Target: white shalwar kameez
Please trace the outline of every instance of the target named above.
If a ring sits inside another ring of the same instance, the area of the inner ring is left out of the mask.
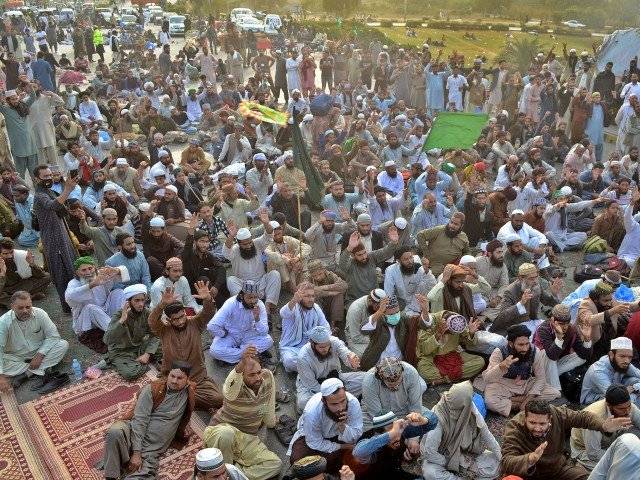
[[[468,87],[467,81],[465,77],[461,75],[450,75],[447,80],[448,98],[448,104],[454,102],[457,111],[463,111],[463,100],[462,87]]]

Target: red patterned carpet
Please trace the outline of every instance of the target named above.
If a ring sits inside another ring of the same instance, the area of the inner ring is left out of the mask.
[[[155,375],[152,371],[135,382],[126,382],[112,371],[96,380],[86,380],[19,407],[23,421],[27,427],[30,438],[41,457],[47,459],[46,465],[52,478],[59,480],[100,480],[104,478],[102,473],[93,466],[102,458],[103,452],[104,434],[113,421],[121,417],[140,387],[153,379]],[[186,447],[180,451],[168,450],[160,462],[159,479],[186,480],[191,478],[195,453],[202,447],[202,433],[205,427],[195,414],[190,425],[195,433]],[[39,478],[24,476],[15,479]]]
[[[13,393],[1,393],[0,398],[0,480],[41,480],[49,477],[44,467],[40,462],[40,457],[27,436]]]

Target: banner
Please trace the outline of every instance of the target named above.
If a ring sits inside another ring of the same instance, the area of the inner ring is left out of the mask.
[[[324,194],[325,187],[321,176],[317,169],[312,163],[304,142],[297,120],[293,114],[294,123],[290,125],[291,129],[292,149],[294,157],[295,165],[303,171],[305,175],[308,189],[307,196],[311,206],[319,206]]]
[[[439,112],[434,120],[423,147],[423,151],[427,151],[435,148],[444,149],[470,149],[480,136],[482,130],[487,124],[489,116],[486,114],[480,114],[457,112]]]
[[[248,101],[242,101],[239,106],[239,113],[245,117],[255,118],[263,122],[286,126],[289,116],[287,112],[283,112],[267,107],[256,102]]]

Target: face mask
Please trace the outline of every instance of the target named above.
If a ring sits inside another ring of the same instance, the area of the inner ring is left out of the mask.
[[[396,326],[399,322],[401,317],[400,312],[390,315],[385,315],[387,325]]]

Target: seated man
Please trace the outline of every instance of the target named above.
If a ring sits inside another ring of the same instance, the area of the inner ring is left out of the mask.
[[[507,327],[524,322],[531,331],[535,331],[542,322],[540,311],[540,304],[552,307],[560,302],[559,295],[563,285],[561,278],[555,278],[551,284],[548,293],[541,285],[538,269],[533,263],[523,263],[518,270],[518,278],[505,289],[500,307],[500,311],[490,328],[492,332],[505,335]]]
[[[488,294],[483,295],[488,307],[481,314],[492,322],[499,312],[498,308],[502,298],[502,291],[509,283],[509,278],[507,268],[504,261],[505,247],[499,240],[493,240],[486,245],[486,255],[478,255],[475,260],[475,266],[478,276],[483,278],[489,285],[491,289]]]
[[[356,396],[360,395],[364,373],[359,371],[347,372],[342,372],[342,361],[352,369],[357,370],[360,366],[360,359],[346,347],[343,341],[331,335],[330,330],[323,326],[316,326],[308,332],[309,342],[300,349],[298,356],[296,387],[297,393],[297,408],[299,412],[303,411],[308,400],[319,392],[323,381],[329,378],[340,378],[346,385],[347,390]]]
[[[501,454],[500,447],[472,400],[473,388],[469,381],[453,385],[441,398],[433,409],[437,419],[437,426],[426,435],[420,446],[423,461],[422,472],[425,479],[457,479],[461,478],[492,479],[498,477]]]
[[[332,330],[337,329],[339,324],[343,323],[344,319],[344,295],[347,289],[347,284],[341,277],[327,269],[320,260],[311,260],[308,265],[308,275],[307,279],[313,287],[315,300],[318,304],[331,325]]]
[[[462,231],[465,219],[464,213],[456,212],[451,217],[446,225],[441,225],[421,231],[416,234],[416,241],[423,253],[430,261],[432,271],[434,275],[439,275],[447,264],[456,262],[458,260],[469,251],[469,241],[466,234]]]
[[[135,403],[123,417],[109,428],[105,436],[104,473],[106,480],[120,479],[124,473],[129,478],[156,478],[160,456],[171,446],[185,446],[188,439],[187,428],[194,408],[195,394],[195,384],[188,379],[192,369],[188,363],[175,361],[172,364],[167,376],[142,387],[135,399]]]
[[[194,480],[216,480],[220,478],[231,480],[248,480],[242,471],[236,466],[226,463],[224,459],[223,454],[218,448],[204,448],[196,453],[194,471]]]
[[[388,296],[383,289],[377,288],[353,302],[348,308],[346,318],[345,334],[346,342],[350,349],[356,353],[360,358],[369,344],[369,337],[362,333],[361,329],[368,322],[371,315],[382,309],[381,316],[386,308],[387,302],[381,307],[380,302]]]
[[[223,386],[223,405],[214,415],[204,433],[204,446],[219,448],[224,458],[224,462],[238,467],[251,480],[266,480],[278,475],[281,468],[281,461],[276,454],[270,451],[263,442],[267,428],[272,428],[276,425],[275,399],[277,387],[272,372],[262,368],[256,357],[259,351],[253,346],[249,346],[243,353],[240,362],[229,373]]]
[[[415,318],[408,317],[405,313],[401,313],[397,299],[393,294],[381,300],[377,309],[360,328],[361,335],[370,337],[361,358],[361,365],[364,370],[368,370],[377,364],[382,358],[393,357],[406,360],[412,363],[415,361],[414,352],[407,348],[411,331],[415,331]],[[421,318],[428,322],[429,316],[428,301],[425,296],[417,295],[417,300],[421,307]]]
[[[505,347],[495,349],[489,359],[489,365],[475,381],[474,386],[483,392],[487,409],[508,417],[513,410],[522,410],[528,401],[537,398],[545,400],[552,400],[560,396],[560,392],[546,382],[545,367],[546,369],[545,355],[529,342],[531,331],[524,325],[521,324],[509,327],[507,331],[507,343]]]
[[[217,304],[221,304],[229,298],[226,282],[226,271],[219,258],[213,255],[210,250],[210,234],[204,231],[198,230],[193,231],[192,228],[198,220],[198,214],[192,216],[189,232],[185,241],[185,247],[182,254],[183,267],[185,276],[190,285],[194,285],[196,281],[201,280],[209,281],[212,295]]]
[[[238,363],[247,347],[254,346],[259,354],[265,361],[269,358],[265,353],[273,346],[273,340],[269,333],[266,308],[264,304],[259,298],[259,285],[255,282],[248,280],[243,283],[241,291],[224,303],[209,322],[207,328],[214,338],[209,349],[210,355],[215,359],[231,364]]]
[[[316,325],[331,329],[320,306],[315,303],[315,295],[313,286],[307,282],[303,282],[298,288],[290,301],[280,309],[280,314],[282,321],[282,333],[279,345],[281,362],[287,372],[297,372],[298,355],[301,349],[309,340],[309,333]]]
[[[94,249],[94,254],[98,265],[104,265],[106,260],[117,252],[116,237],[120,234],[128,233],[122,227],[117,227],[118,219],[118,215],[115,209],[107,208],[102,211],[103,225],[98,227],[89,226],[86,221],[86,214],[84,210],[80,210],[80,222],[79,224],[80,232],[92,240]]]
[[[521,209],[516,209],[511,212],[510,221],[501,227],[497,235],[497,239],[506,244],[513,241],[513,235],[517,235],[520,239],[524,250],[534,255],[539,268],[546,268],[549,264],[545,251],[548,244],[548,240],[544,234],[536,230],[524,222],[524,213]]]
[[[338,219],[338,215],[335,211],[329,210],[325,210],[320,214],[319,221],[313,224],[305,233],[304,238],[312,248],[311,259],[317,260],[321,261],[326,268],[331,271],[337,271],[336,256],[340,236],[354,228],[354,223],[348,210],[341,208],[340,213],[342,222],[336,223]]]
[[[189,378],[196,384],[195,391],[195,408],[199,410],[208,410],[212,408],[219,408],[222,404],[222,397],[217,386],[207,375],[203,353],[201,335],[209,320],[213,315],[215,308],[208,285],[204,282],[198,281],[195,286],[198,293],[203,302],[203,309],[194,316],[187,316],[184,306],[176,298],[170,287],[164,291],[159,303],[150,312],[148,321],[152,333],[160,339],[162,348],[162,364],[160,370],[161,374],[166,376],[173,361],[188,361],[192,366]]]
[[[149,265],[150,273],[152,281],[160,277],[165,270],[167,260],[174,257],[179,258],[184,248],[184,244],[174,236],[167,233],[165,222],[161,217],[155,216],[149,220],[145,219],[142,223],[141,232],[143,251]]]
[[[202,307],[197,302],[191,291],[191,287],[187,279],[183,274],[183,267],[181,258],[174,257],[167,260],[164,275],[156,279],[153,283],[150,290],[150,305],[152,309],[159,303],[163,293],[167,288],[171,288],[178,299],[189,310],[188,314],[194,314],[200,311]]]
[[[48,286],[51,282],[51,276],[36,264],[32,252],[25,250],[21,250],[15,249],[15,242],[9,238],[2,238],[0,241],[0,306],[9,307],[11,295],[17,291],[25,291],[30,294],[32,300],[42,300],[45,296],[45,292]]]
[[[443,311],[430,315],[428,324],[423,318],[420,322],[416,349],[417,359],[417,369],[421,376],[429,383],[436,385],[470,378],[482,371],[484,367],[484,360],[480,357],[467,352],[462,348],[476,345],[475,335],[481,323],[479,320],[475,319],[469,322],[466,318],[453,312]]]
[[[267,246],[266,251],[278,254],[282,257],[283,264],[280,270],[281,280],[288,288],[291,292],[295,292],[299,283],[300,283],[303,271],[307,270],[307,261],[311,252],[311,247],[298,239],[290,236],[285,236],[283,227],[277,221],[270,221],[273,231],[273,241]]]
[[[576,459],[579,464],[591,471],[603,456],[614,440],[619,437],[622,432],[618,431],[611,434],[604,434],[598,431],[578,428],[572,428],[570,443],[572,458]],[[640,410],[636,405],[632,404],[630,394],[626,386],[618,384],[612,384],[607,388],[604,399],[598,400],[583,409],[595,415],[603,421],[611,417],[616,418],[629,417],[633,425],[636,435],[640,428]]]
[[[368,253],[362,243],[358,232],[353,232],[350,237],[348,246],[340,253],[339,266],[339,271],[347,282],[348,286],[345,298],[348,304],[361,297],[377,287],[378,283],[377,276],[377,268],[383,265],[386,260],[393,255],[398,243],[398,233],[397,228],[393,227],[388,230],[388,243],[382,248]]]
[[[533,340],[534,345],[542,351],[546,360],[546,382],[557,389],[561,388],[559,376],[574,369],[592,357],[591,328],[584,324],[577,327],[571,324],[571,317],[569,308],[563,304],[558,304],[552,310],[550,318],[539,326],[534,335]]]
[[[125,266],[129,274],[129,280],[122,284],[116,286],[124,288],[124,287],[139,284],[143,284],[148,290],[151,286],[151,278],[148,263],[142,251],[137,248],[134,237],[128,233],[121,233],[116,235],[115,242],[119,251],[115,253],[105,260],[105,265],[111,267],[116,267]]]
[[[185,231],[186,227],[185,220],[185,207],[184,203],[178,196],[177,186],[169,185],[164,187],[164,195],[158,200],[151,201],[151,206],[150,211],[163,217],[168,232],[176,237],[181,239],[185,238]]]
[[[343,382],[336,378],[329,378],[322,383],[319,391],[310,398],[298,422],[298,429],[292,439],[287,452],[291,464],[304,457],[311,455],[319,455],[325,458],[327,462],[327,473],[336,473],[342,466],[344,460],[363,432],[362,413],[360,405],[355,396],[345,390]]]
[[[622,282],[621,274],[615,270],[607,270],[598,278],[586,280],[581,284],[572,292],[563,299],[562,303],[570,307],[572,320],[577,319],[578,310],[582,300],[588,297],[590,292],[595,289],[596,286],[601,280],[606,283],[612,286],[615,292]]]
[[[633,347],[631,339],[624,337],[619,337],[611,340],[610,345],[610,350],[607,355],[602,357],[590,366],[584,376],[580,398],[580,402],[584,405],[589,405],[604,398],[608,387],[613,384],[621,384],[627,387],[632,401],[636,406],[640,406],[640,369],[631,364],[633,356]]]
[[[95,260],[91,257],[86,256],[77,258],[74,263],[77,276],[68,283],[65,293],[65,299],[71,309],[74,332],[79,335],[94,328],[106,331],[114,313],[122,308],[124,301],[123,289],[113,287],[116,283],[128,281],[128,273],[125,267],[107,267],[97,268]]]
[[[68,382],[69,378],[67,374],[55,371],[63,358],[68,348],[68,342],[61,338],[55,325],[45,311],[32,305],[32,301],[29,293],[25,291],[17,291],[12,294],[10,304],[11,309],[0,317],[0,392],[5,392],[18,387],[34,375],[40,380],[34,387],[42,394],[48,393],[62,386]]]
[[[392,411],[399,418],[403,418],[412,413],[422,414],[425,409],[422,405],[422,396],[427,387],[424,381],[413,366],[395,357],[385,357],[377,365],[366,372],[363,380],[361,405],[363,414],[363,427],[365,432],[374,427],[374,418]]]
[[[416,293],[420,293],[420,287],[422,283],[436,283],[435,276],[429,271],[426,272],[420,263],[415,261],[415,249],[411,246],[402,246],[397,248],[394,254],[395,263],[386,268],[384,279],[384,289],[387,294],[396,296],[401,309],[404,310],[412,306]]]
[[[236,224],[230,221],[227,225],[229,232],[223,247],[223,256],[231,262],[231,270],[227,278],[227,286],[230,294],[235,296],[239,293],[244,282],[250,280],[257,284],[259,298],[264,298],[268,313],[275,311],[280,296],[281,280],[280,274],[277,270],[268,268],[274,266],[268,254],[267,261],[263,261],[263,253],[270,242],[273,230],[270,224],[266,211],[261,211],[260,218],[265,228],[265,233],[260,237],[254,240],[251,238],[251,234],[248,228],[238,228]],[[238,241],[234,246],[234,240]]]
[[[147,298],[147,287],[142,284],[134,284],[124,289],[123,294],[125,302],[121,310],[114,314],[103,338],[107,348],[106,360],[125,380],[133,380],[143,375],[149,368],[149,363],[158,350],[160,342],[151,332],[148,322],[149,310],[145,305]]]
[[[605,433],[611,433],[630,426],[631,422],[628,417],[602,419],[587,411],[573,411],[565,407],[556,407],[541,399],[536,399],[527,403],[524,410],[511,419],[506,426],[502,442],[501,473],[517,475],[530,480],[566,479],[571,480],[586,480],[589,474],[584,467],[575,463],[565,455],[565,441],[570,429],[577,428],[599,431]],[[602,479],[625,478],[623,477],[609,477],[602,475],[594,478]]]
[[[503,241],[506,243],[506,249],[504,255],[504,263],[507,269],[508,277],[510,282],[514,281],[517,277],[519,267],[524,263],[536,263],[533,255],[525,250],[521,238],[516,234],[511,234],[505,236]]]

